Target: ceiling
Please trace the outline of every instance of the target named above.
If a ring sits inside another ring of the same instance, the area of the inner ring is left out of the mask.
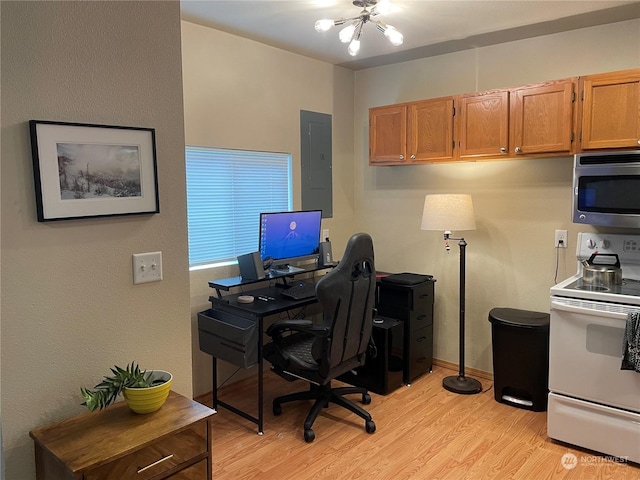
[[[340,19],[358,16],[362,8],[353,5],[352,0],[235,0],[229,1],[181,0],[182,19],[261,42],[269,45],[355,70],[394,63],[580,28],[632,19],[640,17],[640,1],[599,0],[576,1],[562,0],[499,0],[495,1],[473,0],[392,0],[394,8],[391,13],[374,17],[394,27],[404,34],[404,44],[396,48],[371,24],[365,25],[361,39],[361,50],[357,57],[348,56],[346,44],[341,43],[338,38],[339,26],[323,33],[316,32],[314,28],[315,21],[322,18]]]

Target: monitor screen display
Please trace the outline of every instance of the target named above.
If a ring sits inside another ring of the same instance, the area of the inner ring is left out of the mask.
[[[262,260],[271,257],[275,263],[280,264],[286,263],[290,260],[299,260],[317,257],[319,249],[321,224],[321,210],[314,210],[310,211],[302,211],[271,213],[260,213],[260,227],[259,248]]]

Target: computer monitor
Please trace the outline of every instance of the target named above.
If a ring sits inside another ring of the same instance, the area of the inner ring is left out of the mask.
[[[283,271],[283,270],[294,271],[300,270],[289,264],[302,260],[318,258],[319,250],[322,210],[311,210],[309,211],[300,211],[269,213],[260,213],[260,222],[259,251],[263,261],[270,257],[273,261],[272,270]]]

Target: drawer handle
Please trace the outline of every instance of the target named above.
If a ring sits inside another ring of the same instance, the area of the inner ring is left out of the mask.
[[[426,341],[424,340],[428,339],[424,336],[422,336],[418,338],[415,340],[418,342]]]
[[[419,296],[420,299],[424,298],[428,298],[431,296],[428,294],[424,294]]]
[[[174,454],[171,454],[163,458],[144,467],[139,467],[137,471],[138,474],[143,472],[163,462],[172,458]]]
[[[427,318],[427,316],[425,315],[421,315],[417,317],[417,320],[423,320]]]

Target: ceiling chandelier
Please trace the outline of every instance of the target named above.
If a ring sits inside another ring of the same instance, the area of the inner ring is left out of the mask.
[[[326,19],[318,20],[315,24],[315,30],[319,32],[325,32],[335,26],[347,23],[349,24],[339,32],[339,40],[344,43],[349,43],[348,52],[351,56],[357,55],[360,49],[360,39],[363,26],[368,22],[375,24],[377,29],[385,35],[392,45],[398,46],[403,43],[403,35],[392,26],[371,18],[379,14],[388,13],[391,9],[391,3],[387,0],[353,0],[353,5],[364,8],[357,17],[337,19],[338,20]]]

